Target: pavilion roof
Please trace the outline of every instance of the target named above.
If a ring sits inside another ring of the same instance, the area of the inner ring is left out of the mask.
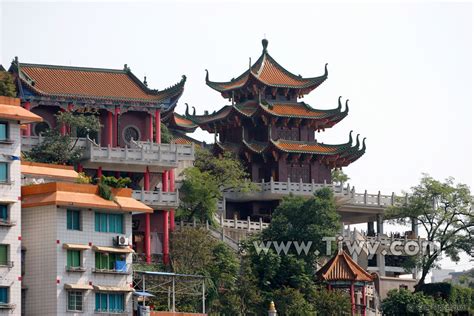
[[[314,156],[322,163],[334,167],[341,167],[346,166],[355,161],[366,152],[365,138],[361,148],[358,134],[356,142],[353,146],[352,130],[348,142],[341,144],[326,144],[315,141],[298,141],[278,139],[267,142],[257,141],[254,140],[250,141],[243,140],[241,144],[227,142],[223,143],[217,142],[216,145],[220,150],[231,151],[237,154],[244,152],[250,152],[259,155],[264,155],[273,154],[279,152],[284,154]]]
[[[22,123],[26,123],[41,122],[43,119],[39,116],[20,106],[21,101],[19,98],[15,98],[0,96],[0,119],[4,119],[9,120],[18,121]]]
[[[112,69],[92,68],[52,65],[21,63],[16,59],[12,63],[11,71],[16,72],[21,83],[34,93],[43,96],[47,96],[76,99],[86,99],[116,101],[124,101],[144,103],[158,103],[165,102],[170,99],[176,99],[180,97],[183,92],[186,79],[184,75],[181,81],[174,85],[164,90],[155,90],[148,88],[146,84],[139,80],[126,64],[122,70]]]
[[[257,61],[252,65],[246,71],[236,78],[225,82],[215,82],[209,80],[209,74],[206,69],[206,84],[213,89],[222,93],[242,88],[248,83],[254,80],[266,86],[270,87],[281,88],[300,89],[307,93],[314,89],[328,78],[327,63],[326,65],[324,74],[320,76],[304,78],[302,76],[291,73],[278,63],[267,51],[268,41],[265,39],[262,40],[263,50],[261,55]]]
[[[288,101],[269,101],[263,100],[259,102],[254,100],[250,100],[245,102],[232,105],[227,105],[223,107],[218,111],[211,114],[200,115],[190,114],[188,106],[184,118],[198,125],[202,126],[227,119],[233,112],[248,118],[260,115],[262,113],[275,117],[284,118],[297,118],[321,121],[321,124],[325,127],[331,127],[348,115],[348,102],[346,102],[346,108],[342,110],[341,98],[339,98],[339,104],[337,108],[325,110],[313,108],[304,102]]]
[[[177,113],[173,111],[171,111],[169,115],[168,115],[163,119],[162,119],[169,129],[178,130],[184,132],[194,132],[198,126],[198,125],[188,118]]]
[[[354,281],[371,282],[372,278],[370,274],[357,264],[347,253],[342,250],[340,250],[337,254],[328,261],[321,269],[317,271],[317,276],[319,280],[326,281]]]

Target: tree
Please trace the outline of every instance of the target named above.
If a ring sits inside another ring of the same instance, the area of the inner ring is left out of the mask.
[[[100,123],[97,116],[71,112],[61,112],[56,114],[57,124],[55,128],[49,129],[44,132],[42,142],[30,150],[32,151],[23,154],[26,160],[38,162],[60,164],[72,165],[78,161],[82,155],[82,151],[80,148],[76,148],[78,138],[73,136],[68,133],[64,135],[61,134],[61,127],[63,124],[69,127],[71,131],[74,130],[80,130],[85,131],[86,134],[93,133],[98,133],[100,127]]]
[[[424,174],[419,185],[412,187],[412,193],[408,201],[401,205],[393,207],[387,211],[386,217],[404,225],[408,219],[416,220],[426,232],[426,240],[438,246],[427,246],[424,254],[416,257],[416,264],[421,270],[421,277],[416,287],[423,285],[430,270],[435,267],[443,254],[449,257],[452,261],[456,262],[460,261],[459,253],[464,252],[473,257],[474,231],[474,212],[471,207],[472,198],[468,186],[464,184],[454,184],[454,178],[449,178],[442,182],[436,180]]]
[[[320,287],[316,292],[312,301],[313,305],[314,304],[317,315],[325,315],[332,316],[347,315],[351,313],[351,307],[350,298],[347,293],[335,290],[328,290],[324,287]]]
[[[389,316],[395,316],[404,315],[408,316],[427,315],[433,315],[435,311],[435,302],[433,298],[425,295],[421,292],[412,293],[405,289],[393,289],[388,292],[387,297],[382,301],[381,306],[384,315]],[[437,310],[440,306],[440,304],[436,304]]]
[[[12,77],[11,74],[5,71],[0,71],[0,96],[12,97],[16,97],[16,88]]]
[[[336,183],[340,185],[344,185],[350,178],[341,170],[343,169],[333,169],[331,173],[331,178],[333,183]]]
[[[178,211],[178,217],[182,217],[188,220],[195,218],[202,222],[208,221],[214,224],[214,216],[217,210],[217,201],[222,198],[223,191],[231,188],[243,191],[249,191],[256,186],[250,182],[241,162],[230,153],[225,153],[220,157],[215,157],[212,153],[205,149],[197,149],[194,166],[184,170],[184,179],[180,191],[180,198],[181,202]]]
[[[286,315],[312,313],[316,310],[318,293],[318,288],[314,280],[316,269],[315,263],[317,258],[326,253],[326,243],[322,237],[334,237],[339,229],[339,217],[336,211],[336,207],[332,191],[328,187],[316,192],[313,198],[307,199],[291,196],[283,200],[272,215],[272,220],[268,228],[263,231],[261,235],[249,240],[245,246],[246,254],[251,258],[251,267],[264,302],[268,304],[271,300],[275,301],[278,311]],[[303,251],[298,252],[293,242],[309,245],[308,252]],[[277,252],[275,245],[290,245],[287,252]],[[260,315],[268,306],[261,305]]]
[[[160,124],[161,138],[161,143],[167,144],[171,143],[172,137],[172,135],[169,130],[165,124]]]

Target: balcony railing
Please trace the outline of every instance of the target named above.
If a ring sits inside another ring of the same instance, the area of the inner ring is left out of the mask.
[[[111,269],[92,268],[92,272],[94,273],[113,274],[123,274],[127,275],[131,273],[131,265],[127,263],[122,267],[115,267]]]
[[[179,156],[178,156],[177,160],[181,161],[186,160],[194,161],[194,157],[195,151],[193,145],[166,144],[160,144],[149,141],[146,142],[142,141],[133,141],[132,139],[131,146],[132,148],[143,149],[149,151],[155,152],[160,151],[179,152]]]
[[[386,207],[408,202],[408,195],[402,196],[397,196],[393,193],[390,195],[382,195],[380,191],[376,194],[368,194],[366,190],[364,193],[356,193],[354,187],[351,188],[349,184],[345,186],[335,184],[321,183],[315,183],[314,180],[310,183],[296,182],[291,182],[290,179],[284,182],[275,181],[271,178],[269,182],[254,183],[257,187],[258,192],[251,192],[250,194],[254,194],[258,193],[263,194],[268,194],[287,195],[291,193],[295,195],[307,196],[311,196],[314,192],[323,188],[330,188],[334,193],[336,197],[343,197],[348,200],[343,204],[371,207]],[[249,193],[241,193],[235,190],[232,189],[226,190],[227,196],[237,194],[247,194]]]
[[[32,147],[36,146],[40,143],[42,142],[44,137],[40,136],[22,136],[22,151],[27,151],[31,150]],[[88,139],[86,138],[77,138],[77,142],[75,148],[79,148],[84,149],[87,147]]]
[[[86,268],[82,266],[66,266],[65,269],[68,272],[79,272],[81,273],[86,271]]]
[[[150,206],[155,206],[172,207],[176,208],[179,204],[178,191],[173,192],[152,191],[138,190],[134,190],[132,195],[134,199],[138,200]]]
[[[16,225],[18,223],[15,221],[13,221],[9,219],[0,219],[0,227],[11,227]]]

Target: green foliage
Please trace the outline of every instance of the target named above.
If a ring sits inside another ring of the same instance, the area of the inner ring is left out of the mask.
[[[203,223],[207,220],[214,225],[214,215],[217,210],[217,202],[222,196],[222,190],[232,188],[245,191],[255,188],[255,185],[250,182],[241,162],[229,153],[225,153],[222,157],[215,157],[207,150],[198,148],[196,152],[196,158],[193,167],[188,168],[183,172],[184,178],[180,191],[180,198],[181,202],[178,211],[177,216],[188,220],[195,218]]]
[[[12,77],[11,74],[5,71],[0,71],[0,96],[12,97],[16,97],[16,88]]]
[[[332,182],[342,185],[351,179],[341,170],[343,169],[333,169],[331,173],[331,176]]]
[[[88,184],[92,183],[92,178],[88,176],[83,172],[79,172],[81,173],[78,173],[78,178],[76,179],[76,183],[83,184]]]
[[[62,136],[60,131],[62,124],[65,124],[73,130],[81,129],[97,133],[100,128],[100,123],[98,117],[93,115],[88,115],[70,112],[61,112],[56,115],[57,122],[57,126],[44,132],[42,142],[36,146],[32,148],[30,152],[24,152],[23,155],[26,160],[37,162],[59,164],[73,165],[79,161],[82,155],[82,149],[76,148],[77,140],[78,139],[68,134]]]
[[[437,249],[429,247],[423,256],[416,257],[418,266],[422,272],[421,277],[417,286],[424,284],[425,279],[430,270],[435,267],[443,253],[456,263],[460,260],[459,253],[464,252],[472,257],[472,246],[474,242],[474,212],[471,206],[472,197],[468,186],[464,184],[454,184],[454,179],[449,178],[442,182],[436,180],[424,174],[420,184],[412,188],[412,193],[407,203],[400,206],[393,207],[387,211],[385,216],[399,223],[404,224],[411,218],[416,218],[427,234],[426,240],[439,245]]]
[[[418,290],[426,295],[431,296],[435,298],[442,299],[449,303],[450,306],[456,306],[458,311],[469,311],[469,309],[474,309],[474,302],[473,300],[474,290],[466,287],[463,287],[444,282],[425,284],[420,286]]]
[[[116,198],[113,194],[112,188],[117,188],[115,189],[124,188],[131,184],[131,179],[127,177],[125,178],[116,178],[113,176],[102,176],[98,182],[99,194],[101,197],[107,200],[113,200]]]
[[[171,143],[172,137],[172,135],[166,125],[162,123],[161,125],[160,123],[161,139],[161,143],[167,144]]]
[[[332,191],[327,188],[323,188],[315,193],[314,197],[310,199],[306,199],[292,196],[285,198],[275,211],[268,229],[264,230],[262,236],[264,241],[273,241],[284,242],[289,241],[306,242],[304,243],[312,242],[310,250],[308,254],[298,256],[304,259],[307,264],[308,268],[312,267],[316,258],[315,252],[316,250],[322,255],[326,254],[326,244],[323,240],[324,237],[332,237],[336,235],[340,227],[340,218],[336,210],[336,206]],[[296,254],[296,247],[291,247],[292,254]]]
[[[394,316],[405,315],[409,316],[426,315],[433,315],[435,310],[434,305],[435,303],[433,298],[425,295],[421,292],[413,293],[405,289],[398,290],[394,289],[388,292],[387,298],[382,301],[381,306],[384,315],[389,316]]]
[[[117,178],[113,176],[102,176],[100,180],[100,183],[110,186],[112,188],[125,188],[131,184],[131,179],[127,177],[123,178]]]
[[[290,196],[283,201],[274,212],[270,226],[259,235],[247,241],[244,246],[246,254],[249,258],[251,271],[255,277],[256,283],[265,306],[261,302],[258,314],[264,313],[270,301],[274,300],[279,313],[283,315],[300,315],[313,314],[318,311],[327,316],[328,306],[334,311],[347,310],[348,298],[337,293],[331,294],[325,289],[316,287],[314,275],[316,271],[315,262],[318,257],[314,252],[318,250],[323,255],[326,251],[326,242],[322,241],[322,237],[335,236],[339,228],[339,221],[332,191],[328,189],[322,189],[315,193],[314,197],[310,199]],[[292,241],[312,243],[307,254],[303,252],[298,254],[295,247],[290,247],[288,254],[277,254],[274,248],[270,248],[266,253],[257,251],[255,245],[264,245],[269,242],[286,243]],[[327,297],[326,306],[318,300]]]
[[[343,315],[349,315],[351,312],[350,296],[347,293],[338,291],[330,291],[325,288],[319,288],[313,298],[314,305],[318,315],[336,316]]]

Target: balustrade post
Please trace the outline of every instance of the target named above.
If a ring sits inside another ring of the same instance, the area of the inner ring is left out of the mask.
[[[224,227],[224,215],[225,214],[221,213],[220,218],[220,223],[221,227]]]
[[[377,199],[377,203],[380,207],[381,203],[381,193],[379,189]]]
[[[178,152],[178,147],[175,143],[175,160],[177,163],[178,159],[178,155],[179,157]]]
[[[157,160],[160,161],[161,161],[162,156],[161,153],[161,146],[162,145],[158,144],[157,156]]]
[[[351,198],[354,198],[355,196],[355,188],[353,185],[351,192]]]
[[[314,179],[311,179],[311,192],[314,193],[315,189],[315,184]]]
[[[392,192],[391,197],[391,205],[393,206],[395,203],[395,197],[394,192]]]
[[[161,202],[163,199],[162,190],[161,188],[158,192],[158,202]]]
[[[346,188],[347,191],[347,194],[349,194],[350,190],[350,185],[348,182],[347,186],[347,190]]]
[[[209,222],[210,221],[206,220],[206,230],[209,230]]]
[[[260,230],[263,230],[263,222],[261,217],[260,216],[259,221]]]
[[[365,190],[364,195],[364,204],[367,204],[367,190]]]
[[[193,226],[195,229],[196,225],[196,220],[197,219],[193,218]]]
[[[290,190],[291,182],[289,176],[287,179],[287,191],[290,192]]]
[[[250,228],[251,224],[250,217],[249,215],[247,218],[247,230],[250,231],[251,229]]]
[[[299,191],[302,192],[303,190],[303,183],[302,178],[300,178],[299,185]]]
[[[125,160],[128,160],[128,153],[129,155],[128,150],[128,145],[125,145],[124,151],[125,153]]]
[[[270,177],[270,192],[273,192],[274,188],[274,184],[273,177]]]
[[[233,216],[234,220],[234,228],[237,229],[237,214],[234,214],[234,218]]]
[[[111,157],[111,145],[108,145],[107,150],[107,158],[110,159]]]
[[[141,148],[141,160],[144,160],[145,154],[145,149],[143,145]]]
[[[326,187],[327,186],[326,179],[325,180],[324,178],[323,187]]]

